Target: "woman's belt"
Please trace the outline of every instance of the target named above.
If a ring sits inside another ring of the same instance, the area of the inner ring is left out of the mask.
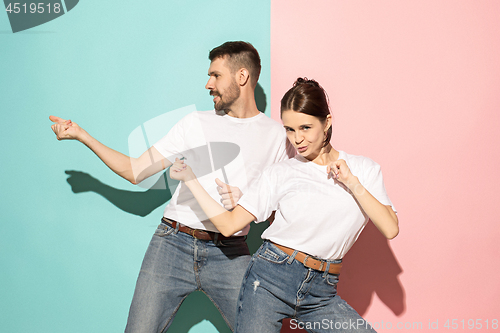
[[[302,263],[306,267],[314,269],[320,271],[325,272],[328,262],[328,261],[316,258],[303,252],[297,251],[297,254],[295,255],[295,259]],[[340,274],[341,266],[342,268],[342,263],[330,263],[328,273],[337,275]],[[296,250],[272,242],[277,248],[289,255],[292,255]]]

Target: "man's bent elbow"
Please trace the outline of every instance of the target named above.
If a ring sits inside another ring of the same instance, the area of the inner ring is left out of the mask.
[[[123,176],[123,178],[130,182],[130,183],[134,185],[138,185],[142,180],[140,180],[132,175],[127,175],[129,176]]]

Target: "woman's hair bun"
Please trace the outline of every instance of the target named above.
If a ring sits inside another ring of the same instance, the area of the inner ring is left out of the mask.
[[[312,79],[308,79],[307,77],[301,78],[303,77],[300,77],[295,81],[293,86],[297,86],[299,85],[306,84],[315,87],[319,88],[320,86],[318,82]]]

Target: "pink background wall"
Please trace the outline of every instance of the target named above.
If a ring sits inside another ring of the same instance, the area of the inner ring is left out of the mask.
[[[399,213],[400,235],[389,243],[372,228],[368,228],[346,258],[345,269],[341,277],[340,293],[367,319],[379,325],[379,332],[388,324],[422,322],[423,331],[438,320],[438,331],[449,331],[444,326],[446,320],[456,319],[461,331],[462,320],[479,319],[485,329],[487,320],[500,319],[500,289],[499,278],[500,232],[498,212],[500,125],[500,1],[446,0],[312,0],[273,0],[271,11],[271,36],[272,102],[273,118],[279,118],[279,100],[299,75],[317,79],[328,92],[335,123],[332,143],[337,149],[370,157],[382,165],[388,192]]]

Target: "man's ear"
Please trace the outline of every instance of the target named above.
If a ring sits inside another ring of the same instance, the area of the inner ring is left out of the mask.
[[[240,86],[243,86],[250,82],[250,78],[249,71],[245,68],[241,68],[237,73],[236,81],[237,81]]]

